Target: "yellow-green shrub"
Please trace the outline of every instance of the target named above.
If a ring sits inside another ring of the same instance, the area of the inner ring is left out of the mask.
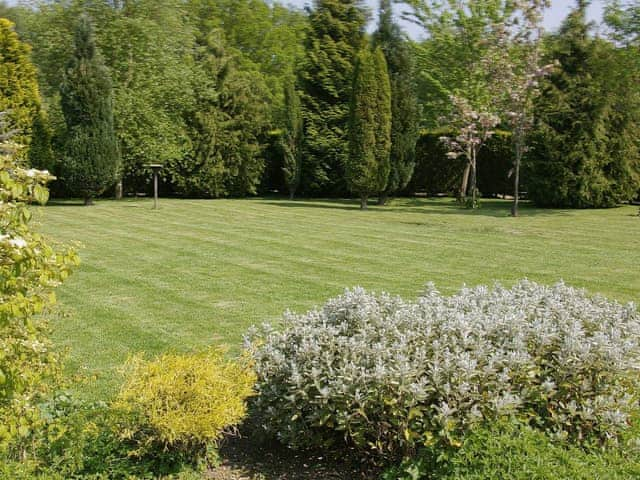
[[[53,244],[32,229],[30,222],[32,217],[31,204],[45,204],[48,198],[47,183],[54,178],[46,171],[21,168],[15,157],[20,148],[12,137],[18,124],[13,125],[7,111],[1,111],[4,102],[0,100],[0,463],[13,460],[23,461],[31,447],[29,438],[42,422],[38,404],[46,398],[59,378],[60,370],[59,353],[51,346],[48,321],[56,304],[54,290],[70,274],[72,267],[78,264],[78,258],[73,250]],[[10,25],[0,18],[0,43],[10,41],[3,37],[10,33]],[[6,64],[0,67],[0,84],[2,80]],[[5,45],[0,45],[0,59],[4,54]],[[0,86],[0,98],[4,94]]]
[[[139,443],[141,454],[151,453],[150,448],[160,447],[166,450],[196,452],[216,442],[225,430],[239,423],[246,415],[246,400],[253,392],[255,375],[249,364],[243,359],[236,361],[225,359],[223,351],[215,348],[200,353],[184,355],[178,354],[164,354],[151,361],[146,361],[140,356],[133,357],[128,363],[128,377],[117,398],[114,407],[134,414],[135,422],[123,430],[123,437]]]

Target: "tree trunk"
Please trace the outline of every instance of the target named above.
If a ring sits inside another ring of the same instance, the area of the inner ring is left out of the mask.
[[[512,217],[518,217],[519,213],[519,184],[520,168],[522,153],[521,143],[517,140],[516,147],[515,171],[514,188],[514,200],[512,205],[511,212]]]
[[[295,192],[296,191],[292,189],[291,191],[290,189],[289,196],[289,200],[294,200]]]
[[[367,203],[368,197],[369,196],[361,196],[361,200],[360,205],[361,210],[366,210],[368,207]]]
[[[466,199],[469,179],[471,164],[470,166],[470,162],[467,162],[465,169],[463,173],[461,186],[460,190],[459,195],[460,200],[463,201]]]
[[[476,185],[477,181],[477,170],[476,153],[475,149],[472,153],[471,172],[471,185],[472,201],[471,208],[475,210],[477,200],[476,196],[477,189]]]
[[[90,197],[88,196],[84,198],[84,206],[90,206],[94,204],[93,201],[94,200]]]
[[[115,199],[117,200],[121,200],[123,197],[123,182],[121,178],[116,185],[115,192]]]
[[[388,200],[388,196],[385,192],[379,194],[377,204],[380,206],[385,206]]]

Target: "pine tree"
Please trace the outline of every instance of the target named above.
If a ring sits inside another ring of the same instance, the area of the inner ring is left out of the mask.
[[[391,144],[391,98],[389,77],[385,59],[381,49],[377,48],[373,52],[366,46],[358,56],[354,74],[353,89],[349,123],[349,154],[346,166],[346,179],[350,190],[361,198],[361,209],[366,209],[368,197],[385,189],[390,171],[389,157]]]
[[[88,17],[83,14],[76,27],[74,41],[74,52],[66,68],[61,91],[61,104],[66,126],[65,155],[62,167],[62,179],[71,193],[82,196],[86,205],[90,205],[93,198],[115,184],[119,165],[119,154],[114,126],[113,114],[112,87],[109,73],[95,44],[92,26]]]
[[[305,127],[305,163],[302,175],[303,190],[310,194],[345,194],[344,171],[348,148],[347,134],[353,73],[353,61],[363,42],[366,18],[358,0],[317,0],[309,18],[310,27],[305,46],[306,54],[299,76],[302,93],[303,116]]]
[[[284,96],[285,100],[285,124],[282,141],[284,157],[284,172],[285,182],[289,190],[290,198],[293,199],[300,182],[302,163],[303,119],[302,119],[300,99],[293,80],[291,80],[285,84]]]
[[[409,182],[412,176],[415,164],[415,149],[418,136],[418,128],[420,117],[420,112],[415,81],[415,65],[414,56],[409,43],[403,36],[401,29],[393,20],[392,4],[390,0],[380,0],[378,28],[374,36],[374,44],[382,49],[387,63],[390,80],[392,121],[391,132],[390,172],[386,189],[379,193],[378,204],[384,204],[389,196],[403,189]]]
[[[40,98],[37,80],[36,70],[30,60],[30,47],[25,43],[21,42],[17,34],[14,30],[14,24],[6,19],[0,17],[0,111],[6,111],[12,125],[18,131],[12,140],[19,144],[28,145],[31,140],[33,122],[40,114]]]
[[[632,198],[638,187],[639,165],[637,146],[633,140],[636,123],[630,106],[633,87],[624,72],[624,66],[617,65],[614,48],[602,40],[590,36],[585,12],[590,2],[579,0],[577,7],[569,16],[556,36],[551,39],[549,56],[558,60],[560,65],[548,78],[536,107],[538,123],[532,144],[533,148],[526,164],[528,195],[539,206],[583,208],[614,207],[618,202]]]

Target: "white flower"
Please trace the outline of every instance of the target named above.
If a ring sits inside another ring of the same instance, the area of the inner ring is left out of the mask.
[[[27,242],[22,238],[21,237],[17,237],[9,240],[9,244],[14,247],[20,249],[24,248],[27,246]]]

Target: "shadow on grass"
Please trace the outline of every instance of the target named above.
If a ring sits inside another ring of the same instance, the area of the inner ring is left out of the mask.
[[[368,211],[390,213],[418,213],[444,215],[471,216],[480,216],[500,218],[510,217],[511,207],[511,201],[496,199],[486,199],[482,201],[480,209],[472,210],[464,207],[451,198],[435,198],[431,199],[417,198],[400,198],[392,201],[384,206],[370,204]],[[358,200],[332,199],[302,199],[293,201],[286,199],[278,200],[272,198],[259,203],[285,208],[304,208],[335,209],[349,211],[361,211]],[[519,217],[548,216],[554,216],[569,215],[569,211],[557,209],[546,209],[536,208],[528,202],[521,202],[519,212]]]
[[[44,207],[87,207],[89,208],[104,205],[116,204],[122,206],[138,206],[150,204],[153,200],[145,197],[139,197],[137,198],[126,198],[119,200],[108,198],[103,198],[95,199],[93,204],[86,206],[83,199],[65,198],[58,198],[49,200]]]
[[[55,200],[50,200],[46,203],[45,207],[85,207],[83,199],[53,199]]]

